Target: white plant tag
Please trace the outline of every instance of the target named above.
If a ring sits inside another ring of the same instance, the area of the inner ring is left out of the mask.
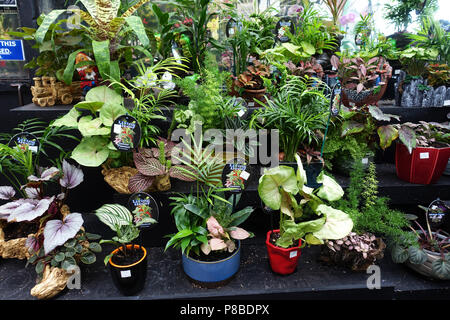
[[[424,152],[419,154],[420,158],[421,159],[429,159],[429,152]]]
[[[120,272],[121,276],[121,278],[126,278],[131,277],[131,271],[129,270],[125,270]]]
[[[250,174],[248,172],[244,171],[242,171],[240,175],[240,177],[241,177],[245,180],[247,180],[249,178]]]
[[[29,150],[31,150],[31,151],[36,153],[38,151],[38,147],[36,146],[29,146]]]
[[[254,107],[255,103],[252,101],[253,102],[249,102],[248,105],[250,107]]]
[[[363,158],[362,160],[362,164],[368,164],[368,158]]]
[[[444,102],[444,106],[450,106],[450,100],[445,100]]]
[[[238,113],[238,116],[241,117],[245,114],[245,111],[244,110],[240,110]]]
[[[122,128],[119,124],[115,124],[113,130],[114,133],[119,134],[121,133],[121,128]]]
[[[401,70],[399,69],[397,70],[395,70],[395,74],[397,75],[400,74]]]
[[[291,259],[295,257],[297,257],[298,253],[297,251],[294,251],[290,252],[290,257]]]
[[[235,31],[232,27],[230,30],[229,28],[229,34],[232,35],[236,32]]]

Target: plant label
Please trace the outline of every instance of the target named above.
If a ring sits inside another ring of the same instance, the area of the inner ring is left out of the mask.
[[[288,42],[290,39],[288,35],[288,31],[289,32],[293,35],[295,31],[294,28],[294,23],[291,17],[282,17],[277,23],[275,31],[276,36],[276,40],[277,40],[283,43]]]
[[[424,152],[422,153],[419,154],[420,159],[429,159],[429,152]]]
[[[362,160],[362,164],[368,164],[368,158],[363,158]]]
[[[298,251],[292,251],[291,253],[290,251],[290,256],[289,256],[291,259],[297,257],[298,253]]]
[[[252,101],[253,102],[249,102],[248,105],[250,107],[254,107],[255,105],[256,104]]]
[[[133,117],[129,115],[122,115],[117,118],[114,122],[111,129],[111,140],[115,148],[120,151],[127,152],[131,151],[137,148],[139,144],[141,136],[141,129],[139,124],[137,120]]]
[[[0,0],[0,7],[17,7],[17,3],[16,0]]]
[[[241,109],[238,113],[238,116],[241,118],[245,113],[245,111]]]
[[[401,71],[402,70],[399,69],[395,70],[395,75],[399,75]]]
[[[121,278],[127,278],[131,277],[131,270],[125,270],[120,272]]]
[[[39,149],[40,145],[38,138],[34,135],[30,133],[26,132],[22,132],[13,136],[7,145],[11,148],[25,152],[25,151],[29,150],[33,153],[37,153]]]
[[[140,226],[141,229],[145,228],[147,229],[153,227],[159,218],[159,207],[157,203],[154,198],[147,193],[143,192],[139,192],[131,195],[128,201],[127,207],[133,215],[134,223],[142,223]]]
[[[222,174],[222,182],[224,187],[232,190],[228,191],[234,193],[239,193],[243,191],[247,187],[249,180],[250,174],[249,170],[251,169],[245,159],[239,158],[234,158],[227,163],[224,168]]]
[[[444,102],[444,106],[450,106],[450,100],[445,100]]]

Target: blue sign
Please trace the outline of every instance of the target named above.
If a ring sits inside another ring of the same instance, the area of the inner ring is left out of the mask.
[[[0,40],[0,61],[25,61],[25,56],[24,51],[23,44],[22,40]]]

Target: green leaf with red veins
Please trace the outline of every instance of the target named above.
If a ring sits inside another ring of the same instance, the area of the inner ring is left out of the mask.
[[[380,126],[377,131],[380,138],[380,147],[384,150],[390,146],[395,139],[397,139],[399,134],[397,129],[396,129],[391,125],[387,125],[385,126]]]

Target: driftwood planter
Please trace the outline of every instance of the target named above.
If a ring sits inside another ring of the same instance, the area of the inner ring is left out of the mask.
[[[5,235],[2,228],[5,226],[0,223],[0,257],[4,259],[21,259],[19,260],[28,259],[30,255],[26,246],[25,246],[27,238],[26,237],[8,240],[9,241],[5,241]]]
[[[125,194],[129,194],[133,193],[128,189],[129,179],[138,173],[138,169],[127,166],[122,167],[118,168],[107,168],[103,165],[102,173],[106,182],[115,190],[119,193]]]
[[[65,289],[67,285],[68,280],[71,274],[67,272],[63,269],[54,267],[47,265],[44,270],[43,277],[41,281],[35,286],[31,290],[31,295],[39,299],[48,299],[52,298]]]

